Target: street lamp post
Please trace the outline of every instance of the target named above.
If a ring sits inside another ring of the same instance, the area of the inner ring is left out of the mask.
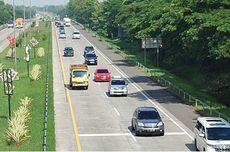
[[[17,60],[16,47],[16,35],[15,31],[16,33],[15,26],[16,28],[15,21],[16,21],[15,16],[15,0],[13,0],[13,13],[14,27],[14,37],[15,41],[14,46],[14,53],[13,51],[14,55],[14,70],[17,71]]]

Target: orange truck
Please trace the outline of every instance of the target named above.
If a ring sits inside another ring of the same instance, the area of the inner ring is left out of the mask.
[[[19,28],[23,28],[23,24],[24,22],[23,18],[17,18],[15,22],[16,22],[16,27]]]

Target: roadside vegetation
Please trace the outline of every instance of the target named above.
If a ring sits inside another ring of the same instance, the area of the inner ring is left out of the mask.
[[[11,120],[8,119],[8,98],[4,93],[2,81],[0,87],[0,131],[0,149],[6,151],[43,151],[43,138],[44,122],[45,100],[45,81],[47,61],[47,55],[49,59],[49,83],[48,106],[48,117],[47,140],[47,150],[51,151],[55,150],[54,118],[53,95],[53,84],[52,79],[53,75],[52,70],[52,43],[48,43],[50,38],[51,32],[51,22],[40,22],[39,26],[32,29],[34,31],[29,34],[29,31],[25,34],[25,38],[21,32],[17,40],[21,39],[20,43],[16,49],[17,53],[18,62],[17,63],[17,69],[19,80],[14,80],[13,84],[15,87],[13,94],[11,97]],[[30,64],[29,75],[27,72],[27,64],[24,59],[25,55],[25,48],[23,48],[26,38],[28,43],[31,34],[31,37],[35,37],[39,42],[38,46],[35,49],[35,58],[34,56],[33,47],[30,51],[30,59],[29,66]],[[6,68],[14,68],[14,60],[11,58],[6,58],[7,53],[10,48],[6,48],[0,55],[0,59],[1,67]],[[39,34],[35,31],[39,30]],[[37,51],[38,47],[41,50]],[[48,53],[48,48],[50,49]]]
[[[116,50],[115,53],[125,53],[128,60],[136,60],[144,64],[144,54],[141,45],[141,38],[150,37],[160,37],[162,40],[162,46],[160,49],[160,68],[156,68],[156,49],[147,49],[147,67],[157,71],[162,76],[187,91],[194,96],[208,103],[222,111],[230,115],[229,111],[230,104],[229,100],[230,96],[230,36],[230,15],[230,2],[226,0],[194,1],[189,1],[171,0],[167,1],[161,0],[145,0],[141,1],[117,0],[110,0],[99,2],[96,0],[71,0],[66,9],[61,11],[60,15],[65,16],[65,11],[71,17],[82,24],[86,27],[96,32],[101,37],[105,37],[111,48]]]

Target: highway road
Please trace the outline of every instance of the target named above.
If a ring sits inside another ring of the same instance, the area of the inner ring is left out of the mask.
[[[5,28],[1,30],[0,31],[0,52],[1,52],[6,49],[9,44],[8,40],[7,39],[8,36],[14,36],[14,29],[12,28]],[[16,37],[18,37],[19,33],[24,31],[22,30],[24,29],[16,29]],[[28,22],[26,25],[26,28],[28,28],[30,24]]]
[[[127,65],[123,60],[116,60],[116,62],[112,59],[116,58],[116,54],[112,54],[115,58],[111,57],[112,52],[110,52],[110,60],[104,53],[105,50],[100,50],[98,45],[89,41],[90,37],[82,31],[82,38],[72,40],[71,35],[75,27],[66,27],[67,39],[58,39],[58,29],[53,26],[53,44],[54,90],[56,145],[56,150],[101,151],[194,151],[192,126],[186,125],[171,113],[164,104],[156,100],[152,97],[158,93],[158,97],[163,94],[158,92],[165,91],[157,86],[153,87],[150,84],[152,81],[148,80],[149,89],[142,89],[144,84],[142,82],[147,77],[140,77],[142,73],[132,66]],[[135,108],[141,106],[152,106],[157,108],[163,118],[165,125],[165,136],[135,136],[130,127],[131,118]],[[69,76],[69,64],[80,64],[84,62],[83,53],[84,47],[87,45],[94,45],[98,56],[98,66],[92,65],[89,66],[90,75],[89,90],[72,90],[68,88]],[[93,75],[95,68],[104,67],[110,70],[112,75],[120,75],[126,78],[128,82],[129,95],[126,97],[108,97],[107,91],[108,87],[108,82],[94,82]],[[72,46],[75,50],[75,57],[63,57],[63,49],[67,46]],[[147,90],[154,89],[156,92],[152,94]],[[180,110],[186,112],[186,108]],[[171,97],[172,95],[167,94],[167,97]],[[130,76],[133,72],[134,76]],[[179,102],[177,106],[181,106]],[[195,117],[196,115],[191,116]]]

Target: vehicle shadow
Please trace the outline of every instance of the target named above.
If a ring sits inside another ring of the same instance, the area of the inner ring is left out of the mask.
[[[79,87],[71,88],[69,84],[64,84],[64,87],[68,89],[69,90],[85,90],[85,87]]]
[[[185,144],[186,147],[191,151],[196,151],[194,143],[189,143],[191,144]]]

